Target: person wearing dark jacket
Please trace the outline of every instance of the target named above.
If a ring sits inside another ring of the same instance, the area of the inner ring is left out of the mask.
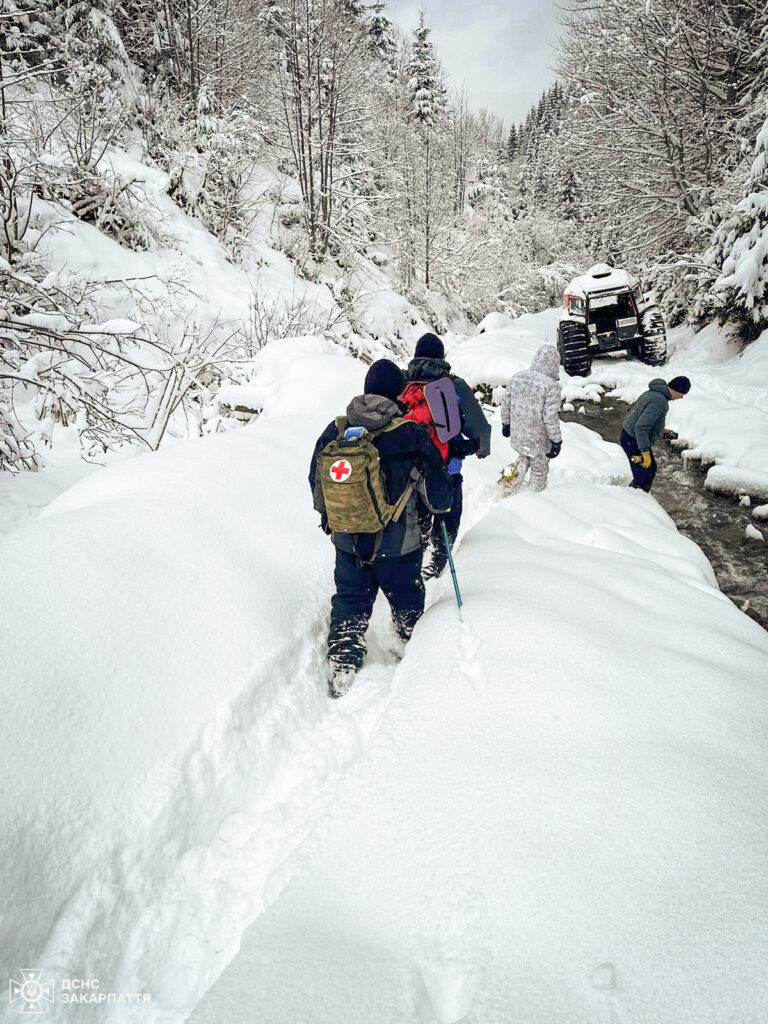
[[[427,383],[447,376],[452,380],[456,390],[461,415],[461,434],[449,442],[448,470],[453,486],[453,492],[450,512],[432,517],[422,506],[421,519],[425,540],[431,544],[431,559],[424,572],[424,578],[437,577],[445,568],[448,554],[443,540],[441,522],[445,523],[451,546],[456,541],[463,509],[462,478],[462,462],[467,455],[476,454],[481,460],[490,454],[491,426],[473,392],[465,380],[451,373],[451,367],[446,360],[443,341],[434,334],[426,333],[417,341],[413,358],[407,367],[407,380]]]
[[[347,691],[366,655],[365,635],[379,588],[390,604],[394,626],[401,643],[407,642],[424,609],[425,590],[421,575],[423,552],[415,491],[408,499],[401,516],[377,534],[331,533],[336,550],[335,583],[328,640],[329,695],[337,698]],[[407,420],[379,434],[403,413],[397,399],[405,384],[404,374],[393,362],[383,359],[372,364],[365,378],[364,394],[352,399],[346,410],[346,427],[362,427],[372,434],[389,502],[396,503],[406,490],[414,472],[421,476],[431,504],[441,509],[450,509],[451,485],[440,456],[425,427]],[[321,526],[329,533],[321,487],[318,478],[318,454],[340,434],[336,421],[329,424],[315,445],[309,477],[316,507],[321,513]]]
[[[662,432],[670,401],[678,400],[690,391],[691,383],[686,376],[677,376],[667,383],[659,377],[651,381],[648,389],[633,405],[623,421],[620,442],[629,460],[633,478],[631,487],[650,492],[657,470],[657,465],[652,452],[653,445]]]

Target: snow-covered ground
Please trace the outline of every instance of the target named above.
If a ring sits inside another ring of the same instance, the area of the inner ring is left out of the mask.
[[[719,593],[705,557],[646,495],[609,485],[628,479],[624,455],[581,425],[567,423],[547,493],[502,500],[495,480],[510,451],[495,422],[492,458],[467,464],[467,512],[458,563],[466,605],[459,625],[448,578],[430,584],[430,608],[397,668],[385,652],[391,632],[384,609],[377,607],[369,662],[343,702],[326,699],[323,646],[331,589],[332,551],[313,514],[306,475],[314,437],[360,388],[365,367],[322,338],[269,345],[258,357],[248,397],[264,411],[252,426],[117,462],[67,489],[36,521],[12,530],[0,543],[6,613],[0,626],[0,677],[10,681],[0,731],[4,883],[0,944],[9,977],[33,963],[55,978],[99,978],[102,992],[151,994],[146,1005],[50,1005],[48,1020],[154,1024],[191,1021],[420,1021],[640,1021],[765,1020],[766,895],[766,634]]]
[[[505,324],[505,318],[497,314],[484,320],[477,329],[483,331],[467,339],[453,334],[446,357],[450,361],[453,371],[462,376],[472,385],[487,384],[495,387],[505,385],[513,374],[529,367],[534,354],[543,343],[556,344],[559,310],[551,309],[539,314],[527,314]]]
[[[692,391],[682,400],[671,404],[666,425],[677,432],[688,447],[684,456],[714,464],[708,475],[708,487],[727,493],[745,492],[762,499],[768,498],[768,332],[743,349],[728,339],[728,332],[712,324],[696,334],[687,326],[669,331],[669,364],[655,369],[622,355],[595,360],[589,378],[572,378],[562,373],[563,399],[570,403],[598,402],[604,397],[632,402],[646,389],[651,378],[684,374],[692,380]],[[453,368],[476,384],[503,385],[513,373],[528,366],[535,350],[544,341],[555,344],[559,310],[553,309],[505,324],[502,319],[491,320],[485,333],[466,339],[455,338],[449,355]]]
[[[374,1022],[571,1024],[575,1021],[696,1024],[706,1020],[762,1024],[768,1012],[766,897],[766,635],[713,590],[708,564],[652,500],[623,489],[570,483],[502,502],[465,536],[457,562],[466,601],[464,625],[458,623],[449,581],[441,581],[392,682],[393,696],[384,725],[340,792],[332,810],[286,869],[291,879],[282,896],[245,934],[241,952],[189,1019],[189,1024],[267,1020],[272,1024]]]

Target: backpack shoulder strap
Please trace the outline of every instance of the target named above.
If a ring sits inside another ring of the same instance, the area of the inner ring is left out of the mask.
[[[409,475],[408,482],[403,492],[393,508],[391,521],[398,522],[410,499],[416,488],[420,485],[422,478],[421,474],[414,466]]]
[[[343,438],[347,425],[347,420],[346,416],[342,415],[343,416],[337,416],[334,420],[338,436],[337,440]]]
[[[410,420],[406,420],[403,416],[395,416],[390,422],[384,429],[382,432],[387,432],[398,428],[402,426],[411,422]]]
[[[378,437],[383,434],[391,431],[411,422],[413,421],[408,420],[401,416],[396,416],[384,427],[375,431],[369,432],[369,437],[374,438]]]

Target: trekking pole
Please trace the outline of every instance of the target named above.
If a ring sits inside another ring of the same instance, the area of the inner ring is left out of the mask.
[[[459,612],[461,615],[462,600],[458,581],[447,530],[444,520],[441,520],[441,526],[443,538],[446,549]]]

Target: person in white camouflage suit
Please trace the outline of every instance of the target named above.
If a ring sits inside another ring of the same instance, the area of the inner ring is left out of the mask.
[[[501,406],[502,431],[519,455],[516,478],[512,481],[510,489],[514,492],[522,487],[527,473],[530,468],[529,490],[539,492],[546,486],[550,459],[559,455],[562,445],[562,438],[559,419],[560,389],[558,381],[560,362],[558,351],[553,345],[543,345],[534,356],[530,369],[519,372],[512,377],[505,391]]]

